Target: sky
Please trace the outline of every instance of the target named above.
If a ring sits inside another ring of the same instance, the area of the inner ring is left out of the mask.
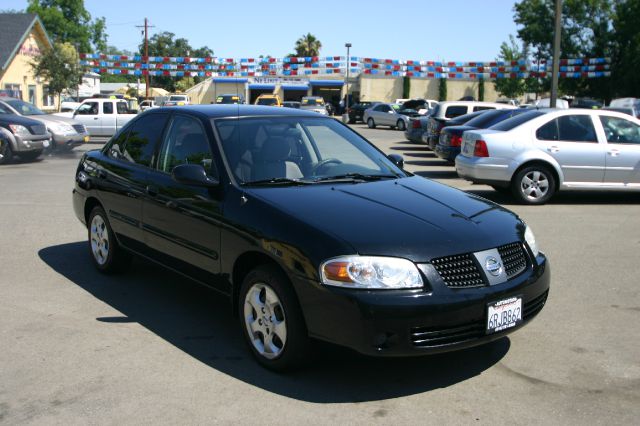
[[[230,1],[172,0],[85,0],[85,7],[93,18],[106,17],[108,44],[135,52],[143,37],[137,25],[143,25],[145,16],[150,20],[150,36],[157,32],[168,31],[187,39],[193,48],[207,46],[213,49],[215,56],[238,58],[266,55],[282,57],[294,51],[295,40],[310,32],[322,43],[321,56],[346,56],[345,42],[353,44],[349,53],[353,56],[390,59],[449,61],[487,61],[496,60],[501,42],[507,41],[510,34],[516,35],[518,29],[513,21],[514,0],[427,0],[381,1],[329,0],[286,2],[243,0]],[[27,8],[27,0],[2,0],[1,10],[13,9],[22,10]]]

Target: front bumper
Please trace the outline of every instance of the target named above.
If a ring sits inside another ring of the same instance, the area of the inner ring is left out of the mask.
[[[11,146],[13,147],[17,153],[25,153],[37,151],[42,151],[50,145],[51,141],[49,134],[45,136],[41,135],[32,135],[24,137],[16,135],[14,135],[15,141],[15,146]]]
[[[437,156],[441,158],[450,162],[454,162],[455,159],[461,151],[460,147],[445,146],[440,144],[436,144],[434,151]]]
[[[89,133],[74,133],[72,134],[53,134],[52,136],[53,144],[58,147],[66,146],[67,147],[72,147],[80,145],[84,143],[89,142],[90,138]]]
[[[467,157],[459,154],[455,159],[456,171],[461,178],[477,183],[482,183],[507,187],[510,182],[515,169],[515,164],[508,161],[503,161],[495,157]]]
[[[541,311],[546,301],[550,283],[550,270],[546,257],[540,253],[536,266],[529,266],[526,272],[505,283],[493,286],[455,289],[449,288],[439,279],[429,278],[430,289],[420,290],[377,291],[350,290],[294,281],[306,320],[309,333],[312,337],[345,346],[364,354],[379,356],[411,356],[451,351],[486,343],[504,336],[526,324]],[[485,334],[488,304],[513,297],[520,296],[523,302],[523,322],[518,326],[492,334]]]

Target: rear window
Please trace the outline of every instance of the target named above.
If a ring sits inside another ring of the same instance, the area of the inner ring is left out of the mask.
[[[545,114],[545,112],[537,110],[532,110],[515,116],[510,118],[488,128],[503,131],[508,131],[529,121]]]
[[[463,115],[467,113],[467,106],[461,105],[463,106],[448,106],[445,112],[444,116],[447,118],[452,118],[457,117]]]
[[[495,109],[495,107],[491,106],[477,106],[473,108],[473,111],[482,111]]]
[[[268,106],[277,104],[277,103],[276,99],[272,98],[262,98],[257,100],[257,105],[266,105]]]

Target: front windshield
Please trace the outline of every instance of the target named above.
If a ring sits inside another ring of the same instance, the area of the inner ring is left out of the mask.
[[[302,105],[305,106],[309,106],[324,105],[324,100],[322,99],[302,99]]]
[[[29,103],[25,102],[21,100],[8,100],[7,103],[16,110],[17,110],[19,114],[26,116],[39,115],[45,115],[45,113],[33,105]]]
[[[218,132],[228,167],[238,183],[245,184],[269,182],[276,183],[284,181],[308,184],[326,182],[332,179],[341,180],[370,180],[408,176],[384,155],[355,132],[333,119],[304,117],[265,117],[231,118],[214,120],[214,124]]]
[[[186,96],[171,96],[169,100],[172,101],[186,101]]]

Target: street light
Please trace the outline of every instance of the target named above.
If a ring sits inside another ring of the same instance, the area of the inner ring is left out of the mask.
[[[348,123],[349,96],[349,81],[350,59],[350,47],[353,45],[350,43],[345,43],[345,47],[347,48],[346,77],[346,89],[345,110],[343,116],[343,121]]]

